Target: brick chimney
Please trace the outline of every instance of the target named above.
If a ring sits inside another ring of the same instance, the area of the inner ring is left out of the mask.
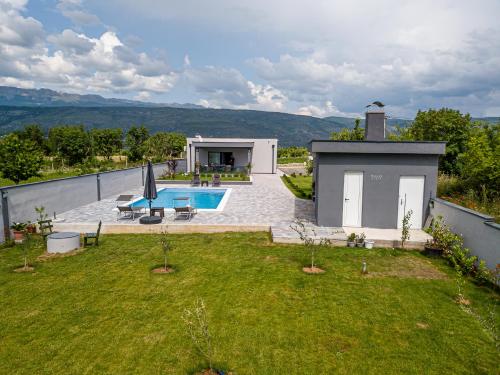
[[[370,110],[365,113],[365,141],[385,141],[385,111],[378,109],[380,110]]]

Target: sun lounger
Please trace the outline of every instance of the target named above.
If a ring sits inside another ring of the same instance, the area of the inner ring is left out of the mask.
[[[184,207],[174,207],[174,220],[178,219],[179,218],[185,218],[186,220],[190,220],[196,212],[196,209],[190,206],[186,206]]]
[[[214,174],[212,177],[212,185],[213,187],[218,186],[220,186],[221,182],[221,178],[219,174]]]
[[[116,200],[116,205],[119,206],[119,202],[128,202],[132,200],[134,196],[135,195],[119,195],[117,199]]]
[[[140,215],[144,213],[145,212],[143,207],[120,206],[118,206],[118,207],[118,216],[121,217],[123,213],[125,219],[126,218],[130,218],[134,220],[136,215]]]

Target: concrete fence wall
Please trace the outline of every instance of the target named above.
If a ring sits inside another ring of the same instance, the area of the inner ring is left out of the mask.
[[[15,222],[36,221],[37,217],[35,207],[43,206],[51,218],[54,213],[58,214],[92,202],[125,192],[129,189],[142,185],[146,167],[136,167],[123,170],[112,171],[54,180],[29,184],[0,188],[0,242],[4,242],[8,234],[10,223]],[[164,173],[167,167],[165,163],[160,163],[152,166],[156,177]]]
[[[495,269],[496,265],[500,263],[500,224],[495,223],[492,217],[437,198],[435,198],[431,204],[431,214],[433,217],[442,216],[445,222],[453,232],[462,235],[465,247],[469,248],[472,254],[485,261],[487,265],[490,269]]]

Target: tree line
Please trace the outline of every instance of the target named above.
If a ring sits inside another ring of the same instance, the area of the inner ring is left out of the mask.
[[[12,180],[17,183],[39,174],[43,164],[47,158],[58,161],[63,165],[72,166],[91,164],[96,161],[98,155],[106,160],[111,161],[113,155],[124,155],[133,163],[147,158],[155,162],[165,161],[180,156],[186,143],[184,134],[161,132],[151,135],[145,126],[133,126],[124,134],[123,130],[118,128],[92,129],[88,131],[82,126],[67,125],[51,127],[46,135],[39,125],[26,125],[23,130],[17,131],[0,138],[0,171],[4,177]]]
[[[499,196],[500,192],[500,123],[494,124],[481,121],[473,121],[469,114],[463,114],[457,110],[444,108],[437,110],[419,111],[409,127],[397,127],[395,132],[389,135],[389,140],[400,141],[446,141],[446,151],[439,161],[439,171],[444,174],[459,177],[460,183],[456,188],[462,192],[471,189],[489,195],[491,199]],[[360,127],[360,122],[358,118],[353,129],[343,129],[339,132],[333,132],[330,139],[339,140],[364,140],[364,129]]]

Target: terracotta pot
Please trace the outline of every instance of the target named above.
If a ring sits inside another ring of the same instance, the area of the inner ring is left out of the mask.
[[[26,229],[28,233],[33,234],[37,233],[36,232],[36,226],[35,224],[31,224],[29,225],[28,225]]]
[[[14,239],[15,241],[19,241],[19,242],[24,240],[24,233],[23,231],[19,231],[13,230]]]

